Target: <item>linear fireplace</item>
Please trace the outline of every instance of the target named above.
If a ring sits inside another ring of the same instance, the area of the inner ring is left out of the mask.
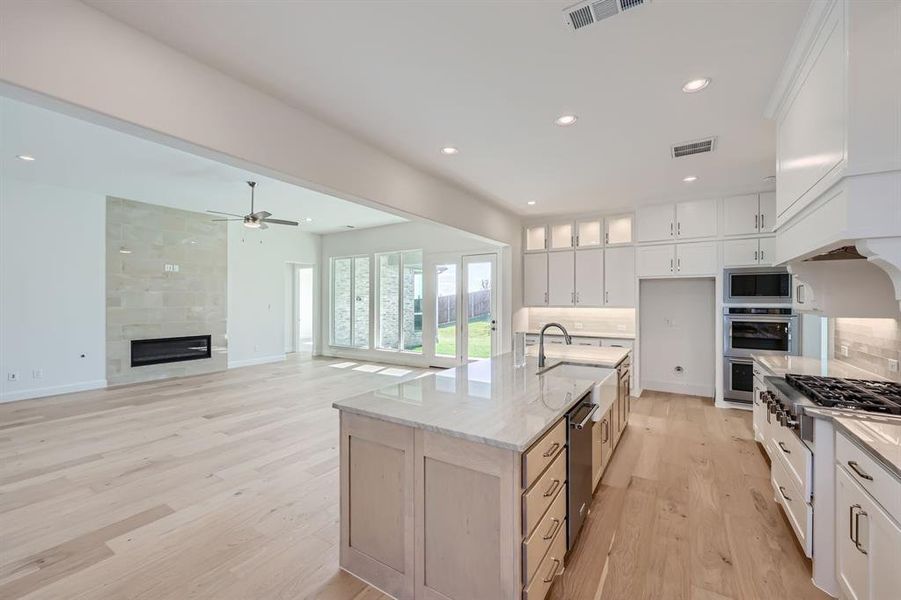
[[[211,358],[211,335],[192,336],[137,340],[131,340],[131,367],[177,362]]]

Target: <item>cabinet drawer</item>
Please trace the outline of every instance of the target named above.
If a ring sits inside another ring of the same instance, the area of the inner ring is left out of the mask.
[[[901,522],[901,481],[897,480],[878,463],[841,432],[836,432],[836,462],[843,467],[854,480],[870,493],[873,497],[896,521]]]
[[[534,576],[541,562],[559,531],[563,528],[563,524],[567,515],[566,487],[564,483],[558,492],[550,507],[530,536],[524,540],[522,552],[523,568],[523,583],[528,584]]]
[[[522,482],[523,488],[529,488],[544,470],[554,459],[566,442],[566,426],[565,419],[561,419],[540,439],[523,454],[522,463]]]
[[[566,524],[565,519],[555,537],[548,552],[537,569],[534,577],[530,583],[523,591],[523,600],[544,600],[555,578],[562,572],[564,564],[564,557],[566,550]]]
[[[587,337],[581,337],[573,336],[572,339],[572,345],[595,346],[601,346],[601,340],[597,338]]]
[[[812,507],[804,500],[800,491],[794,485],[782,460],[773,460],[771,466],[771,481],[774,491],[776,501],[782,506],[789,521],[807,557],[812,557]]]
[[[567,452],[565,448],[559,452],[551,465],[529,490],[522,495],[522,514],[523,533],[526,537],[531,534],[560,490],[566,482],[566,462]]]
[[[773,440],[771,449],[777,458],[783,460],[786,471],[795,487],[802,492],[804,502],[809,502],[812,494],[812,479],[811,475],[812,465],[812,455],[810,451],[796,435],[789,429],[776,424],[772,429]]]

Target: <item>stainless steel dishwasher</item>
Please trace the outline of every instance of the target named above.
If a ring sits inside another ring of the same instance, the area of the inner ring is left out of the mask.
[[[587,394],[567,414],[567,441],[568,447],[567,480],[568,507],[567,522],[567,549],[572,548],[588,514],[592,497],[592,416],[600,407],[592,401],[591,394]]]

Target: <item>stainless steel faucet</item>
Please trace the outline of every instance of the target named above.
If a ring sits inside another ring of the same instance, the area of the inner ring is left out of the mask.
[[[539,335],[539,342],[538,365],[539,369],[544,368],[545,364],[544,338],[545,332],[548,328],[555,327],[560,329],[563,333],[565,342],[567,345],[571,345],[572,339],[565,328],[560,323],[552,322],[544,325],[541,329]]]

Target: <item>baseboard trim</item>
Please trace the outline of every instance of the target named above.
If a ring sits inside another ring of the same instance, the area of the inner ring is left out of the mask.
[[[97,380],[40,388],[34,388],[12,392],[0,393],[0,403],[12,402],[16,401],[47,397],[76,392],[93,390],[107,387],[107,381],[105,380]]]
[[[680,394],[706,397],[713,398],[715,393],[715,386],[697,384],[666,382],[668,381],[651,381],[643,380],[641,390],[652,391],[656,391]]]
[[[272,363],[286,361],[286,354],[278,354],[280,355],[275,355],[256,358],[236,361],[228,361],[227,367],[228,369]]]

